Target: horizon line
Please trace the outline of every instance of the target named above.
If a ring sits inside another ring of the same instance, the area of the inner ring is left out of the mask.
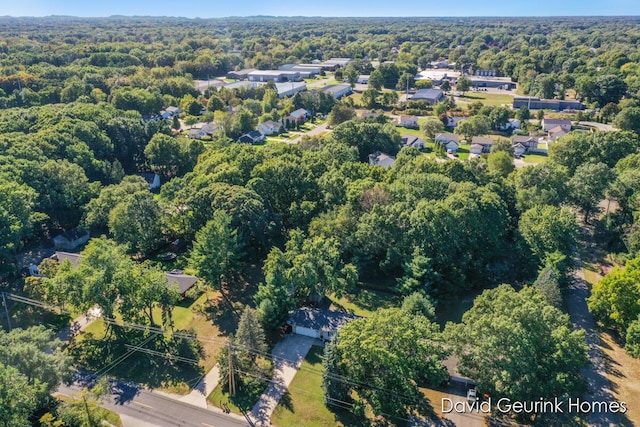
[[[329,15],[238,15],[226,16],[194,17],[171,15],[127,15],[117,14],[98,16],[92,16],[70,15],[63,14],[59,15],[54,14],[50,15],[42,15],[38,16],[32,15],[0,15],[0,18],[25,19],[64,18],[93,19],[124,18],[168,18],[193,20],[226,19],[261,18],[328,18],[351,19],[357,18],[362,19],[389,18],[414,19],[421,19],[425,18],[436,19],[458,19],[481,18],[640,18],[640,14],[636,15],[621,15],[617,14],[613,15],[467,15],[413,16],[391,15],[372,15],[368,16],[360,15],[351,16]]]

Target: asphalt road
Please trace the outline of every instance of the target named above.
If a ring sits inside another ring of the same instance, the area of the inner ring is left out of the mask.
[[[113,389],[114,393],[103,402],[102,406],[123,415],[124,427],[154,426],[165,427],[174,427],[178,426],[191,427],[229,427],[250,426],[248,422],[235,415],[226,415],[181,402],[123,383],[116,383]],[[69,395],[77,393],[80,389],[76,384],[70,387],[61,385],[57,391],[62,394]]]

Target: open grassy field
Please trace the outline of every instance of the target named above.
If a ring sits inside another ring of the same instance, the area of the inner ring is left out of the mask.
[[[272,414],[271,423],[278,427],[296,427],[300,426],[311,427],[349,426],[357,424],[350,413],[339,408],[329,408],[325,405],[322,387],[322,377],[319,373],[322,369],[322,360],[323,348],[313,346],[307,355],[300,369],[294,378],[288,390]]]
[[[456,103],[462,105],[466,105],[478,101],[482,102],[484,105],[493,106],[500,106],[504,104],[512,104],[514,96],[513,93],[500,93],[478,92],[468,91],[464,93],[464,96],[456,98]]]

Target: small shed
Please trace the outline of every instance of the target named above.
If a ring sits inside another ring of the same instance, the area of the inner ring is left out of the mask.
[[[287,324],[292,327],[292,332],[295,334],[321,339],[325,341],[330,340],[337,332],[340,328],[349,322],[358,318],[357,316],[341,311],[334,311],[302,307],[292,312]]]

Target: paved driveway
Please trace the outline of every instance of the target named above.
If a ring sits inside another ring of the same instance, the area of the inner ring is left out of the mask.
[[[286,336],[274,347],[272,354],[274,357],[274,378],[253,408],[250,416],[257,426],[269,426],[271,414],[286,391],[315,340],[312,338],[291,334]]]

